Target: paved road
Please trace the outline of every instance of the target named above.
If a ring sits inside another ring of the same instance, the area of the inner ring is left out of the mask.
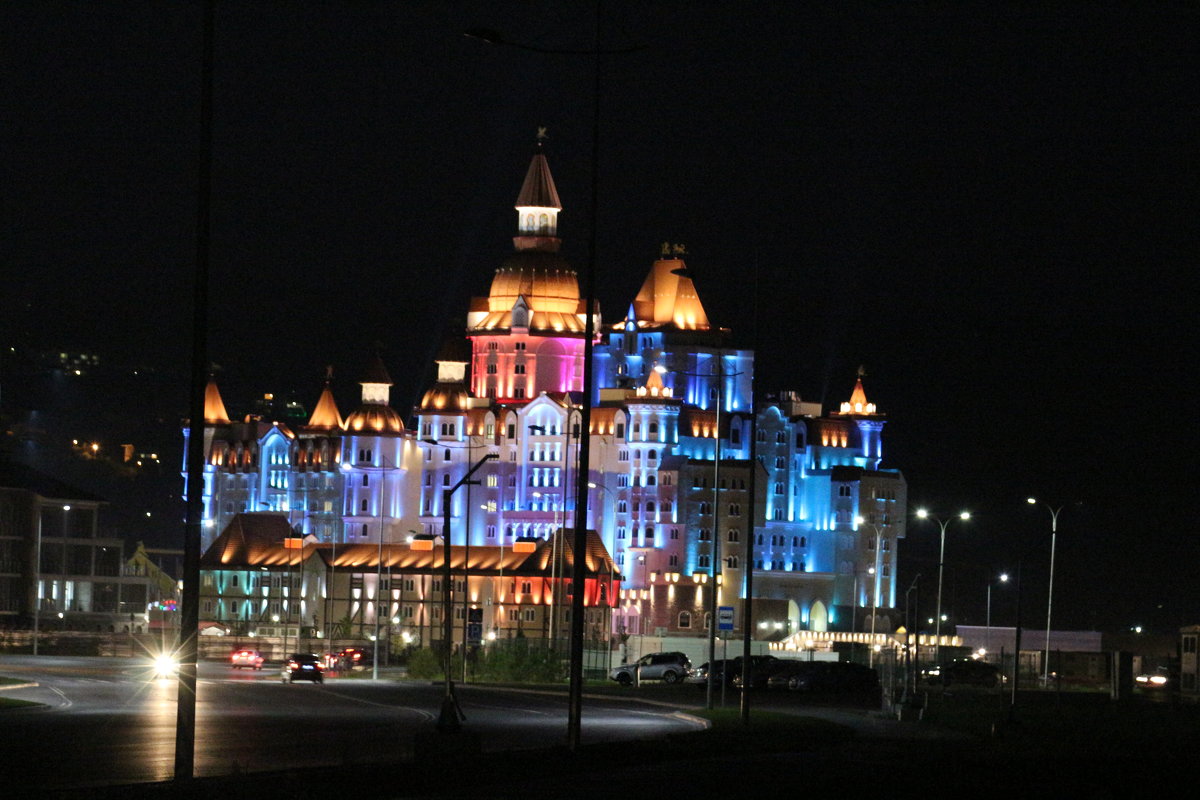
[[[422,682],[395,682],[329,678],[324,685],[280,683],[277,670],[232,670],[221,663],[200,665],[197,706],[196,773],[200,776],[333,764],[354,764],[411,759],[415,735],[432,727],[440,702],[441,688]],[[50,788],[166,780],[173,775],[176,681],[154,679],[148,660],[5,656],[0,657],[0,674],[38,682],[38,687],[5,691],[5,696],[44,703],[41,709],[0,712],[0,774],[13,776],[23,788]],[[545,747],[563,742],[566,723],[566,698],[462,686],[458,695],[470,730],[479,732],[484,750]],[[655,737],[696,728],[696,722],[665,708],[650,708],[637,703],[619,700],[586,703],[582,727],[585,742]]]

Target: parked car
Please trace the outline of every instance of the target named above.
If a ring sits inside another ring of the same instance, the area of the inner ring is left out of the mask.
[[[792,691],[817,693],[858,694],[879,693],[881,685],[877,671],[864,665],[848,662],[815,661],[802,662],[785,675],[778,673],[772,677],[773,686],[785,687]]]
[[[987,662],[971,659],[957,659],[946,664],[935,667],[925,671],[927,682],[933,685],[949,686],[954,685],[970,685],[991,688],[999,686],[1004,680],[998,667]]]
[[[661,680],[666,683],[677,683],[686,676],[691,666],[690,660],[681,652],[663,652],[649,654],[630,664],[621,665],[610,672],[610,679],[624,685],[630,685],[636,680]]]
[[[1152,671],[1137,675],[1135,681],[1137,686],[1146,689],[1153,689],[1157,690],[1166,688],[1170,681],[1168,667],[1159,667]]]
[[[324,668],[320,657],[311,653],[292,653],[284,665],[282,672],[282,681],[288,683],[293,683],[297,680],[307,680],[318,683],[323,683],[323,677]]]
[[[337,659],[339,668],[347,670],[366,665],[373,660],[373,651],[364,648],[356,647],[349,647],[341,650],[337,655]]]
[[[734,680],[742,674],[743,658],[741,656],[731,659],[716,661],[716,671],[714,675],[714,682],[719,685],[724,682],[726,686],[734,686]],[[690,670],[685,682],[698,685],[707,685],[708,675],[708,663],[706,662],[699,667]],[[761,668],[771,669],[772,664],[781,660],[771,655],[757,655],[751,657],[752,670],[757,670]]]
[[[261,670],[264,662],[264,658],[259,651],[251,649],[243,648],[232,652],[230,656],[231,667],[236,668],[251,668],[257,670]]]
[[[809,672],[820,668],[815,665],[825,663],[814,661],[787,661],[785,665],[770,675],[767,680],[766,686],[770,689],[784,689],[793,688],[792,684],[801,672]]]
[[[751,689],[767,688],[769,680],[772,676],[798,662],[791,659],[780,659],[775,657],[767,656],[754,664],[751,673]],[[742,672],[738,671],[732,678],[732,685],[737,688],[743,688]]]

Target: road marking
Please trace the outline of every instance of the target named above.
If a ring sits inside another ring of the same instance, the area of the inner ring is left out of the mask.
[[[64,709],[72,706],[73,704],[71,700],[60,690],[56,687],[50,686],[49,689],[60,697],[63,702],[57,707],[60,709]]]
[[[431,712],[405,706],[400,706],[370,701],[344,694],[328,689],[323,686],[316,687],[324,692],[341,698],[368,705],[375,706],[392,710],[412,712],[427,721],[432,721],[437,717]]]

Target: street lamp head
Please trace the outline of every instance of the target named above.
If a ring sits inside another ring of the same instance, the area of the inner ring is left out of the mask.
[[[929,517],[928,511],[924,508],[918,508],[916,512],[916,516],[921,519],[925,519]]]
[[[1030,504],[1035,504],[1037,503],[1037,499],[1033,497],[1028,497],[1027,499],[1027,503]]]
[[[598,488],[596,483],[592,482],[588,482],[587,485],[590,488]]]
[[[1006,573],[1001,573],[999,576],[999,581],[1002,582],[1007,582],[1009,579],[1009,575]]]
[[[970,512],[966,511],[962,511],[959,515],[960,520],[970,520],[971,516]]]
[[[62,510],[65,511],[70,511],[72,507],[68,504],[62,506]]]
[[[860,516],[856,516],[854,520],[856,524],[861,525],[865,522],[865,518],[863,516],[859,515]]]

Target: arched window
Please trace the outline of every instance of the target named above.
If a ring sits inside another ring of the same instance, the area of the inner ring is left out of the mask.
[[[650,422],[648,428],[648,432],[650,436],[656,436],[658,433],[658,429],[659,427],[657,422]],[[651,456],[653,458],[653,450]]]
[[[658,483],[655,475],[651,474],[646,477],[646,486],[654,486]]]
[[[654,449],[650,449],[647,454],[647,460],[653,460],[657,459],[657,451]]]
[[[726,564],[728,568],[733,569],[739,569],[739,558],[736,556],[731,556],[726,559]]]
[[[710,567],[710,557],[707,555],[699,555],[698,558],[698,567],[702,568],[706,568]]]
[[[364,513],[368,510],[368,499],[363,499],[360,504],[360,511]]]
[[[548,233],[550,228],[549,217],[546,213],[541,213],[538,220],[539,232],[542,233]]]
[[[681,629],[690,629],[691,625],[691,613],[688,611],[680,611],[678,618],[678,627]]]
[[[646,512],[651,513],[655,512],[656,508],[655,503],[652,499],[646,502]]]

